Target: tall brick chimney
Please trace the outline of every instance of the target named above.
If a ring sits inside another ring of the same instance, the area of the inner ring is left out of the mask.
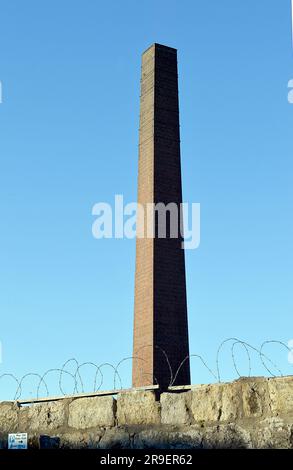
[[[187,309],[186,294],[185,261],[180,232],[178,238],[158,238],[158,220],[155,221],[155,238],[137,238],[136,250],[135,299],[133,360],[133,387],[139,387],[158,383],[163,390],[168,386],[171,380],[167,357],[174,376],[181,363],[186,359],[177,376],[174,385],[190,384],[190,373]],[[177,60],[177,53],[176,49],[154,43],[142,55],[140,115],[139,149],[138,202],[144,206],[148,203],[175,203],[178,207],[182,201],[178,89]]]

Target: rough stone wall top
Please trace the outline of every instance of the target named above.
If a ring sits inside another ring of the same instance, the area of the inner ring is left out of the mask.
[[[88,398],[71,398],[19,407],[16,402],[0,402],[0,440],[2,448],[7,445],[8,432],[28,432],[30,446],[38,446],[40,436],[44,434],[55,438],[54,443],[58,442],[60,447],[141,448],[207,448],[211,447],[256,448],[293,448],[293,376],[268,379],[259,377],[240,379],[236,382],[195,386],[190,390],[178,393],[171,392],[163,393],[158,400],[153,391],[135,391],[122,392],[115,398],[111,396],[100,396]]]

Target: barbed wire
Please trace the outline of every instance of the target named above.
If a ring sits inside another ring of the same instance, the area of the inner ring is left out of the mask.
[[[152,345],[146,345],[138,349],[135,356],[130,356],[122,358],[116,365],[106,362],[99,365],[93,362],[87,362],[79,363],[76,358],[69,359],[63,364],[61,368],[52,368],[47,370],[41,375],[34,372],[28,372],[18,379],[13,373],[3,373],[0,377],[0,381],[7,379],[13,380],[16,385],[16,389],[13,399],[18,401],[22,396],[24,385],[29,379],[36,378],[38,383],[31,389],[31,393],[37,400],[40,396],[41,387],[45,388],[46,396],[49,397],[49,388],[46,380],[49,375],[53,374],[57,374],[57,382],[60,395],[66,397],[63,381],[65,376],[72,379],[72,395],[90,392],[85,390],[84,380],[82,370],[86,367],[90,367],[94,369],[93,388],[90,393],[101,391],[104,381],[104,368],[111,369],[113,376],[113,390],[122,390],[124,387],[119,369],[126,361],[139,361],[141,378],[150,376],[150,385],[159,385],[158,380],[143,369],[147,361],[141,356],[144,349],[152,347]],[[178,368],[174,371],[166,351],[159,346],[155,346],[162,354],[166,362],[166,366],[170,375],[169,387],[175,385],[179,374],[186,361],[196,358],[201,362],[202,366],[206,369],[216,382],[222,383],[221,366],[221,362],[222,352],[225,345],[230,344],[230,352],[234,370],[239,379],[242,376],[239,371],[239,367],[235,351],[237,346],[241,346],[244,350],[248,361],[248,373],[246,376],[250,377],[252,372],[252,358],[251,353],[255,353],[259,357],[261,365],[271,377],[283,376],[281,369],[263,352],[265,347],[272,344],[280,346],[290,353],[292,351],[284,342],[277,340],[265,340],[258,349],[248,343],[237,338],[231,337],[221,342],[216,352],[215,371],[210,367],[202,356],[198,354],[190,354],[183,359]],[[68,371],[69,366],[73,367],[73,371]],[[273,373],[272,368],[277,372]],[[119,383],[117,387],[117,380]]]

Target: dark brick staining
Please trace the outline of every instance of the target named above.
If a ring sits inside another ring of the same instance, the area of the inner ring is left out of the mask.
[[[178,238],[155,238],[154,243],[154,345],[159,346],[154,351],[154,377],[163,388],[169,385],[170,379],[170,373],[166,359],[161,349],[166,352],[174,375],[182,362],[189,354],[185,267],[184,251],[181,247],[182,239]],[[155,55],[155,108],[154,117],[155,121],[154,130],[154,202],[175,203],[179,205],[182,201],[179,116],[177,64],[177,50],[156,44]],[[174,385],[190,384],[190,365],[188,357],[177,375]]]

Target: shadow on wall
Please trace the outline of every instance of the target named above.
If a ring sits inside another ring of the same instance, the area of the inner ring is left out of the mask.
[[[293,448],[293,438],[292,425],[288,426],[284,421],[279,419],[275,422],[267,422],[265,427],[261,427],[251,432],[235,424],[207,426],[209,427],[192,426],[182,429],[126,428],[99,429],[95,432],[87,433],[76,432],[59,436],[37,435],[29,437],[29,448],[40,449],[240,449],[263,448]],[[7,436],[1,434],[1,449],[7,448]]]

